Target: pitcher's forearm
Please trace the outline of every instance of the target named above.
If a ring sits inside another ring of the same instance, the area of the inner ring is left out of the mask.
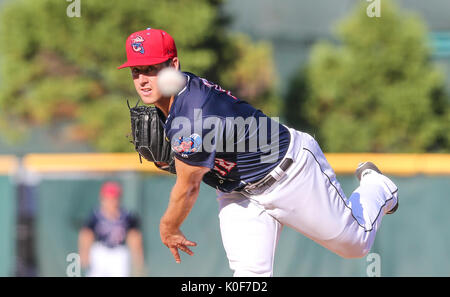
[[[199,183],[195,185],[184,185],[180,183],[176,183],[171,193],[168,207],[166,211],[161,220],[161,224],[171,228],[179,228],[190,212],[192,208],[195,203],[198,196],[200,185]]]

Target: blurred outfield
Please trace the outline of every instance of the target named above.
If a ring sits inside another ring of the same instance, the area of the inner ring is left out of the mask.
[[[124,185],[123,205],[139,214],[142,220],[146,263],[149,270],[149,276],[231,276],[220,236],[215,190],[203,184],[200,195],[191,214],[183,225],[182,230],[188,237],[198,243],[193,258],[183,254],[181,265],[176,264],[168,250],[159,240],[159,220],[167,206],[169,192],[175,180],[174,176],[156,173],[152,164],[139,164],[137,154],[103,155],[35,155],[25,156],[20,169],[17,158],[9,157],[0,157],[0,187],[2,196],[0,210],[0,276],[13,276],[17,273],[42,276],[65,276],[68,263],[66,259],[67,255],[77,251],[77,239],[78,231],[90,210],[98,205],[98,191],[104,180],[116,180]],[[371,253],[378,253],[381,258],[381,276],[450,276],[450,258],[446,255],[450,245],[447,229],[449,223],[450,155],[405,155],[327,154],[330,164],[335,167],[344,190],[348,196],[358,184],[354,176],[349,175],[350,167],[369,157],[385,171],[401,173],[393,177],[400,190],[400,208],[394,215],[385,216]],[[367,268],[370,263],[367,258],[347,260],[339,257],[292,230],[284,228],[277,251],[274,276],[367,276]],[[18,207],[25,202],[27,207],[20,206],[21,221],[16,225]],[[62,159],[66,159],[65,164],[60,163]],[[99,162],[91,162],[94,157]]]

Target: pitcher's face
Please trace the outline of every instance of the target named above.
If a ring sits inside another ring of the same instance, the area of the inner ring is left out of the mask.
[[[159,71],[165,67],[165,62],[160,64],[153,65],[147,66],[138,66],[130,67],[134,83],[135,88],[142,101],[146,104],[153,104],[158,102],[163,97],[161,93],[158,88],[157,81],[157,75]]]

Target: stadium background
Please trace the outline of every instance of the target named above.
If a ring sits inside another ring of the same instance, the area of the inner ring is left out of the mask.
[[[170,253],[159,241],[158,222],[167,205],[167,196],[175,177],[158,173],[149,165],[139,165],[137,154],[92,155],[92,147],[84,143],[70,142],[56,145],[52,126],[32,127],[31,136],[17,146],[0,136],[0,276],[66,276],[66,255],[77,251],[77,233],[88,212],[98,204],[98,191],[103,180],[118,180],[124,185],[124,203],[126,207],[138,213],[142,220],[146,263],[149,269],[149,276],[231,276],[219,232],[215,191],[205,185],[191,214],[183,226],[183,232],[199,244],[193,257],[182,256],[182,265],[175,264]],[[449,154],[404,154],[400,163],[397,155],[381,154],[376,156],[374,161],[381,160],[381,168],[386,168],[400,188],[401,206],[395,215],[385,217],[372,251],[381,255],[381,276],[450,276],[449,238],[447,228],[450,223],[449,209],[450,175]],[[330,1],[299,1],[283,0],[283,6],[268,0],[229,1],[224,2],[224,10],[234,18],[228,30],[247,34],[254,40],[264,40],[272,45],[274,62],[279,77],[281,94],[288,88],[288,81],[300,65],[307,63],[312,46],[320,39],[330,38],[330,30],[335,21],[345,16],[356,1],[343,1],[338,7]],[[369,263],[366,258],[350,260],[342,259],[286,227],[282,234],[276,255],[274,276],[366,276]],[[404,1],[398,3],[422,16],[430,30],[428,37],[433,49],[432,59],[445,73],[446,89],[450,91],[450,22],[448,16],[450,5],[447,1]],[[357,181],[351,174],[350,168],[354,168],[363,155],[328,155],[347,196],[357,185]],[[448,120],[441,123],[450,130]]]

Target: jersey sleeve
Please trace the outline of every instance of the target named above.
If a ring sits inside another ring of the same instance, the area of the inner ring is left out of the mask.
[[[95,226],[96,226],[98,221],[97,217],[93,211],[88,218],[84,223],[83,227],[86,228],[91,229],[93,231],[95,230]]]
[[[168,133],[174,153],[176,158],[185,163],[194,166],[201,166],[209,168],[214,168],[215,156],[217,151],[223,151],[223,126],[224,122],[222,119],[210,117],[202,119],[201,124],[199,122],[189,121],[190,129],[181,129],[177,131],[171,128],[171,133]],[[192,129],[195,127],[199,127],[203,127],[200,129]]]
[[[129,214],[127,220],[127,231],[131,230],[132,229],[140,230],[140,227],[141,225],[139,217],[135,214]]]

